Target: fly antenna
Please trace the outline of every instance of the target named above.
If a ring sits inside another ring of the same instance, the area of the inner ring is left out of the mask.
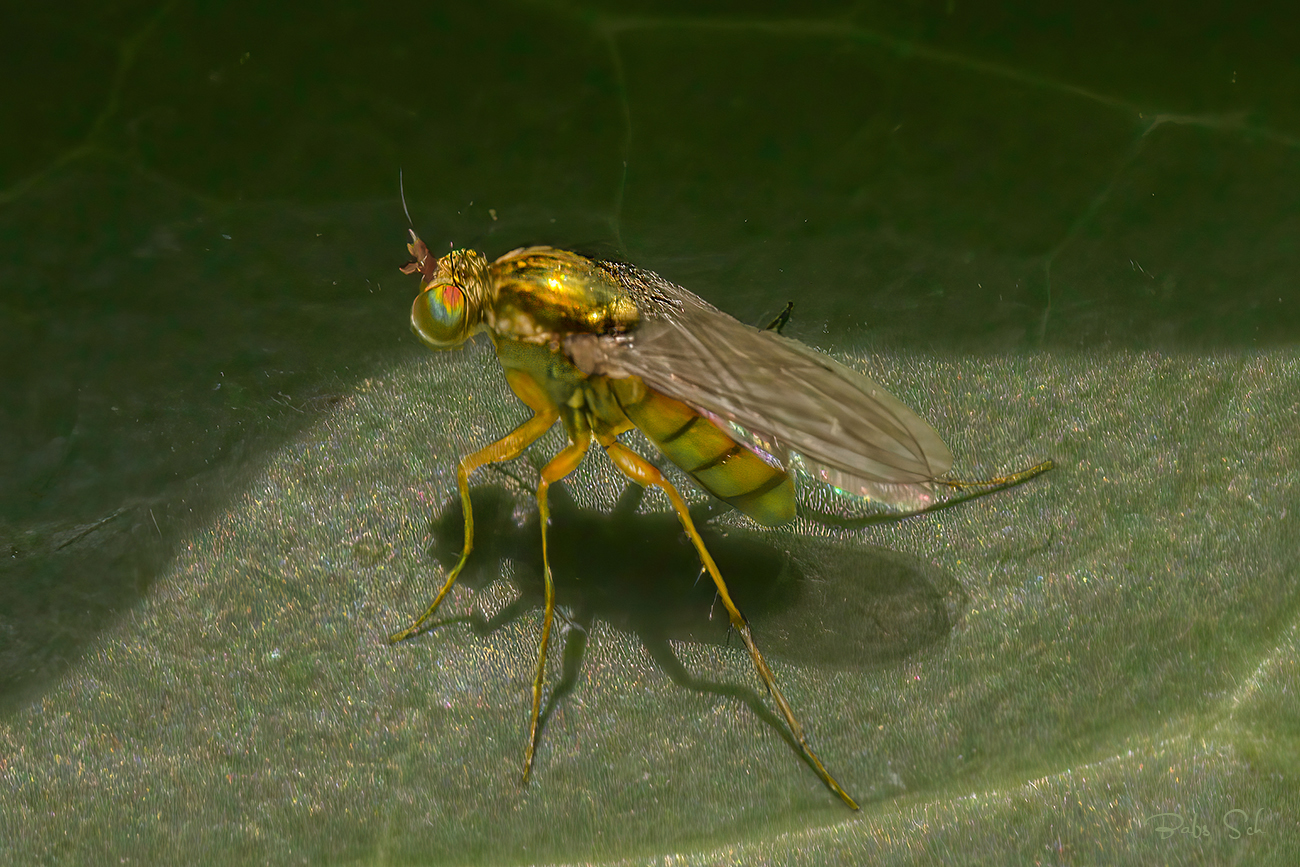
[[[403,171],[399,166],[399,194],[403,208],[408,220],[408,224],[413,230],[413,224],[405,198],[404,193]]]

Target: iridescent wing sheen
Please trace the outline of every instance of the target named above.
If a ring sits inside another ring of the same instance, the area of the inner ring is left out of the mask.
[[[576,335],[565,340],[566,352],[584,372],[614,377],[639,376],[648,386],[740,429],[749,443],[789,467],[793,451],[803,469],[839,489],[910,510],[932,503],[931,481],[951,468],[953,457],[934,429],[871,379],[794,340],[741,323],[691,293],[648,271],[618,263],[600,263],[629,293],[642,315],[638,327],[623,335]]]

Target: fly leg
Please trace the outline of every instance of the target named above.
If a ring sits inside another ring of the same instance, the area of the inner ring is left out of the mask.
[[[532,704],[529,734],[521,780],[521,784],[526,782],[530,773],[538,740],[542,689],[545,676],[547,652],[554,619],[554,589],[548,554],[548,529],[549,518],[548,493],[549,486],[567,476],[579,465],[590,443],[590,432],[588,428],[574,425],[569,430],[570,444],[545,465],[541,471],[536,495],[541,526],[545,598],[543,625],[536,671],[532,689]]]
[[[705,568],[714,582],[719,596],[727,611],[732,626],[742,638],[760,678],[775,702],[781,714],[808,762],[824,783],[852,809],[859,809],[857,804],[830,774],[809,744],[790,706],[778,688],[774,676],[754,642],[749,625],[731,598],[727,587],[711,556],[695,528],[684,500],[672,484],[651,464],[611,437],[600,436],[599,441],[618,468],[633,481],[643,486],[655,485],[667,494],[684,529],[694,545]]]
[[[468,480],[473,472],[484,465],[513,459],[551,427],[558,418],[558,412],[552,405],[541,404],[533,407],[535,415],[500,440],[462,458],[457,468],[457,481],[464,514],[464,545],[459,561],[449,574],[435,598],[422,615],[408,627],[389,636],[389,643],[396,643],[407,639],[418,633],[426,622],[432,617],[453,585],[465,565],[473,547],[473,519]]]
[[[1006,475],[978,481],[968,481],[945,479],[936,480],[936,484],[941,484],[953,489],[962,490],[977,488],[987,488],[988,492],[1018,485],[1055,468],[1055,461],[1048,459],[1027,469]]]

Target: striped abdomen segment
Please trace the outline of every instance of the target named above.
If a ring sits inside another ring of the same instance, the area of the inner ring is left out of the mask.
[[[686,404],[647,388],[638,377],[608,380],[624,413],[670,460],[693,477],[703,488],[762,524],[773,526],[789,521],[795,514],[794,486],[787,472],[772,466],[709,419]]]

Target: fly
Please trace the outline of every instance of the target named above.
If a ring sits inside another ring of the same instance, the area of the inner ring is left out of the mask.
[[[859,807],[814,752],[692,521],[683,497],[659,470],[616,438],[635,427],[704,489],[766,527],[785,523],[796,515],[793,463],[839,490],[909,512],[934,505],[936,489],[1000,486],[1021,482],[1052,467],[1050,460],[1013,476],[973,484],[942,479],[953,458],[935,430],[872,380],[779,333],[789,309],[766,329],[749,327],[654,273],[625,264],[594,260],[544,245],[517,249],[491,262],[479,252],[457,249],[437,259],[411,230],[410,261],[401,271],[420,274],[420,292],[412,307],[411,328],[431,349],[454,349],[481,331],[488,334],[513,392],[534,414],[504,437],[460,459],[456,478],[464,512],[464,542],[461,557],[424,613],[407,628],[389,637],[393,643],[415,636],[433,616],[459,576],[474,546],[469,478],[479,467],[515,458],[560,420],[568,444],[541,469],[536,494],[541,526],[545,604],[522,778],[526,782],[534,761],[547,653],[554,619],[554,590],[547,552],[548,489],[578,467],[593,440],[632,482],[661,489],[667,496],[764,684],[805,758],[823,782],[853,810]]]

